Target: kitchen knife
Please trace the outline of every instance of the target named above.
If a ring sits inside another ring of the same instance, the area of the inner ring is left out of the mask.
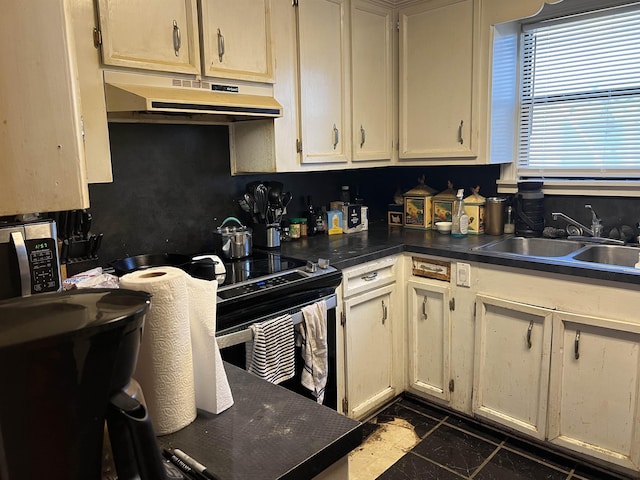
[[[75,228],[76,216],[76,212],[75,210],[71,210],[67,212],[67,213],[65,233],[65,238],[69,238],[70,239],[73,237]]]
[[[96,236],[96,240],[92,250],[91,253],[91,257],[97,257],[97,253],[101,245],[104,234],[102,233],[101,233]]]
[[[82,237],[85,241],[89,239],[89,233],[91,225],[92,220],[92,216],[90,212],[83,210],[81,220],[81,231]]]

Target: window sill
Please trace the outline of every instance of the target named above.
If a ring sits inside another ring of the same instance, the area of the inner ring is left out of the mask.
[[[572,195],[601,196],[614,197],[618,196],[631,197],[640,197],[640,180],[602,180],[598,181],[594,180],[544,180],[543,191],[545,195]],[[500,179],[497,181],[498,193],[512,194],[517,192],[517,180],[511,179]]]

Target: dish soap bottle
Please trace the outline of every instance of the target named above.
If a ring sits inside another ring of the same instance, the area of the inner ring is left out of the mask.
[[[466,237],[468,233],[469,218],[465,211],[464,204],[464,189],[459,189],[457,192],[456,198],[453,204],[451,237],[459,238]]]

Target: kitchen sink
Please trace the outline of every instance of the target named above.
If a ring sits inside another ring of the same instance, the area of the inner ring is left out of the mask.
[[[635,247],[612,245],[593,245],[580,252],[573,256],[573,260],[603,264],[630,267],[634,267],[639,259],[640,249]]]
[[[478,251],[501,253],[528,256],[551,257],[561,257],[569,254],[585,246],[583,242],[567,240],[543,238],[510,237],[481,247],[477,247]]]

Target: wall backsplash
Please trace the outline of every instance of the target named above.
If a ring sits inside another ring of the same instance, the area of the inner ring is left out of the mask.
[[[296,216],[304,209],[306,196],[311,196],[315,205],[325,205],[339,198],[341,184],[349,185],[352,193],[359,193],[369,207],[370,222],[386,222],[387,207],[397,189],[404,191],[417,185],[419,176],[426,174],[426,183],[438,191],[446,189],[448,178],[453,181],[456,188],[464,188],[467,196],[473,186],[480,185],[480,193],[485,196],[496,195],[495,181],[499,175],[499,166],[417,167],[403,166],[353,170],[337,170],[325,172],[230,176],[228,129],[223,126],[110,123],[109,127],[114,181],[109,184],[95,184],[90,186],[91,211],[93,216],[92,232],[104,232],[99,264],[103,265],[114,259],[137,254],[170,252],[186,254],[213,250],[213,231],[227,216],[235,216],[244,221],[248,220],[237,201],[245,190],[246,183],[256,180],[277,180],[284,183],[284,190],[293,192],[293,200],[289,207],[289,216]],[[610,199],[595,197],[590,200],[595,210],[609,223],[622,221],[622,211],[627,222],[640,220],[640,205],[625,199]],[[549,213],[553,207],[584,222],[589,222],[583,198],[554,197],[547,200]]]

